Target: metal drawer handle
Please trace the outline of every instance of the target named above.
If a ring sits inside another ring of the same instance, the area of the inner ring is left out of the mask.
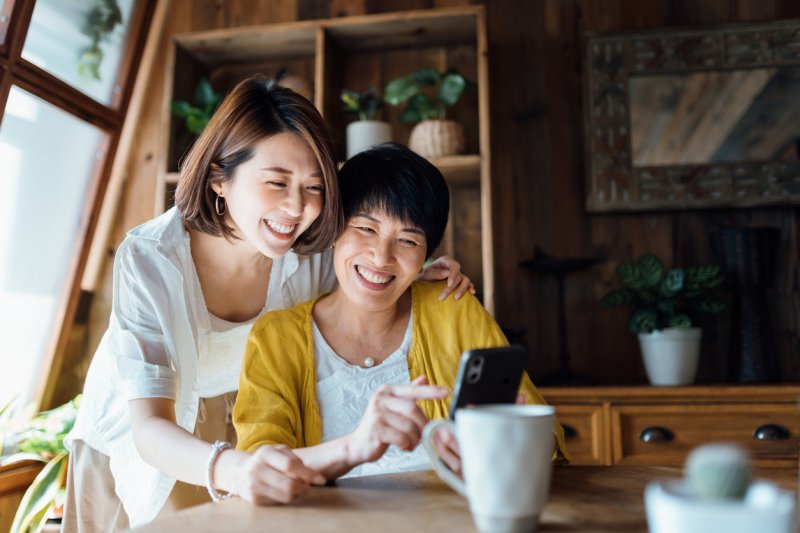
[[[756,429],[754,434],[754,438],[760,440],[786,440],[790,438],[790,432],[786,427],[776,424],[765,424]]]
[[[643,430],[639,437],[642,442],[649,443],[665,443],[674,440],[674,433],[670,430],[663,427],[655,426],[653,427],[649,427]]]
[[[577,438],[578,434],[577,430],[573,427],[567,424],[562,424],[562,426],[564,433],[565,439],[572,439]]]

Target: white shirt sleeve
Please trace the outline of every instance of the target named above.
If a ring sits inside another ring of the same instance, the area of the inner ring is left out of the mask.
[[[161,315],[168,311],[162,308],[164,300],[158,296],[171,292],[163,283],[163,270],[156,265],[152,253],[138,253],[135,244],[128,242],[118,248],[115,260],[112,312],[109,329],[112,334],[110,349],[114,351],[117,370],[120,378],[120,392],[126,400],[155,397],[177,399],[177,373],[168,352]]]

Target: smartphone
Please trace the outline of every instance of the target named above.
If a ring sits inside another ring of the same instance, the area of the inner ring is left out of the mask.
[[[463,353],[461,357],[449,413],[452,420],[456,410],[462,406],[493,403],[515,403],[523,373],[527,356],[526,351],[520,345],[513,346],[470,350]]]

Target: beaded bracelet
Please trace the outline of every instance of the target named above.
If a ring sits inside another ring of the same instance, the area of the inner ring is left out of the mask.
[[[213,468],[221,452],[227,449],[231,449],[232,445],[228,442],[217,440],[212,446],[212,451],[206,466],[206,487],[213,502],[217,502],[231,498],[235,494],[231,493],[220,493],[214,488],[213,475]]]

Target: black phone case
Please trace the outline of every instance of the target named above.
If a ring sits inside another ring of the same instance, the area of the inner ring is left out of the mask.
[[[523,373],[527,356],[526,351],[520,346],[505,347],[471,350],[463,353],[459,365],[456,382],[450,407],[450,419],[454,417],[456,409],[469,405],[474,405],[496,403],[514,403],[516,398]]]

